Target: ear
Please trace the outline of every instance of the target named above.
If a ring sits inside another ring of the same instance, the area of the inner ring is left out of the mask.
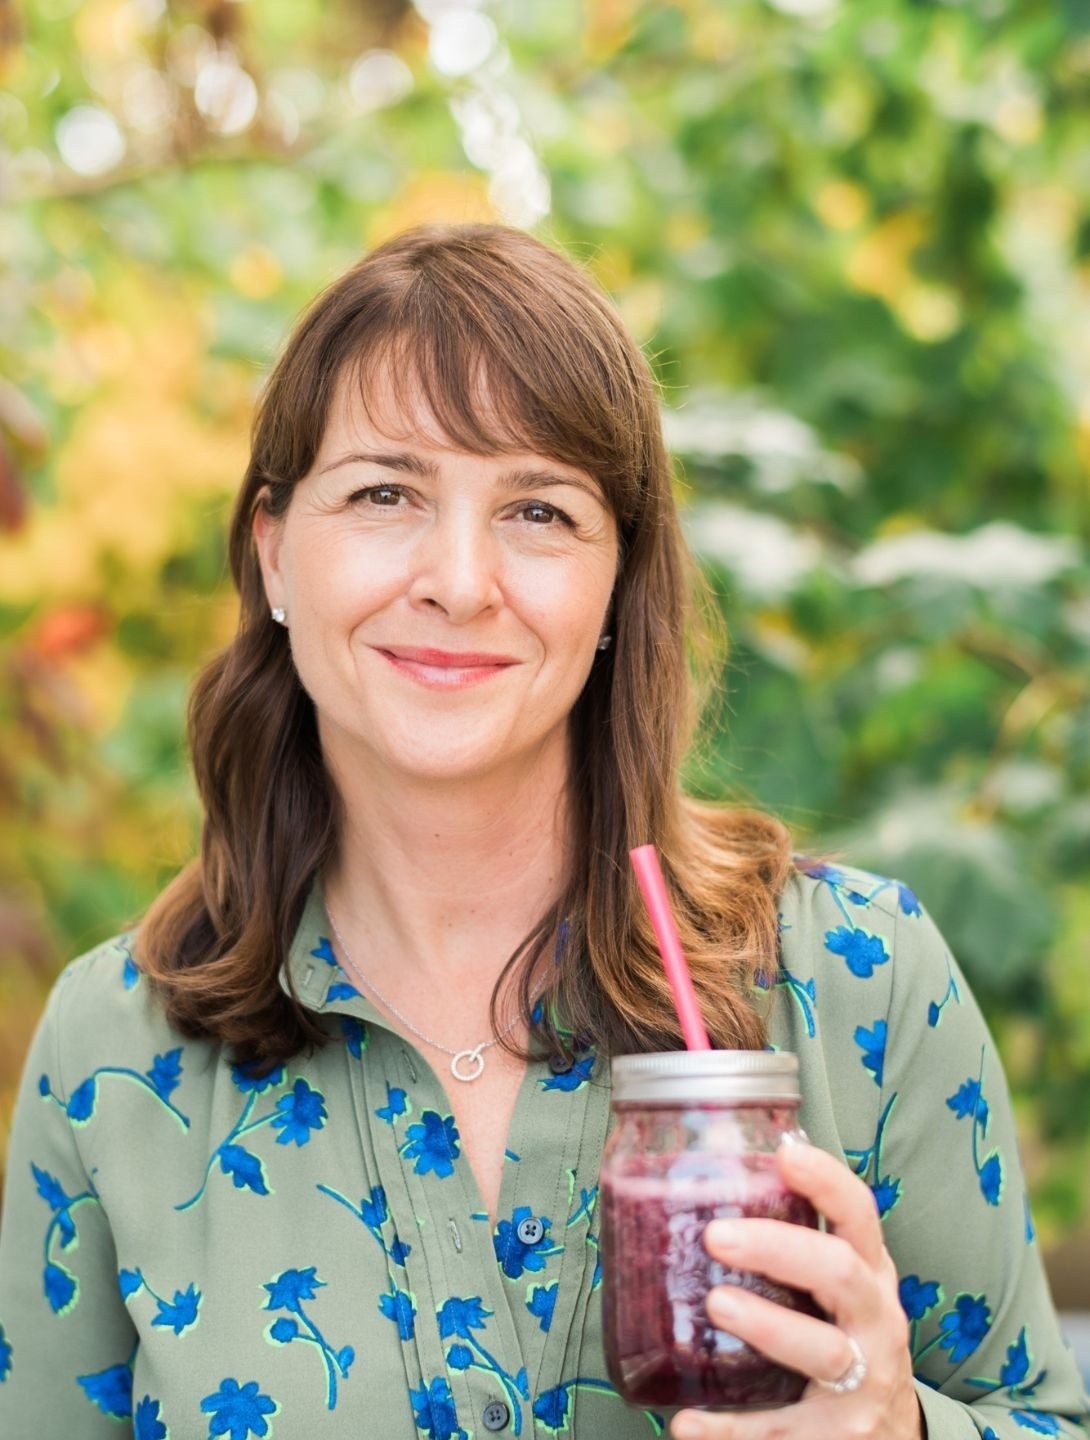
[[[280,567],[280,553],[283,536],[283,517],[276,518],[271,515],[268,508],[269,492],[268,486],[263,486],[255,499],[251,519],[251,531],[261,570],[267,599],[270,609],[280,606],[287,608],[286,586]]]

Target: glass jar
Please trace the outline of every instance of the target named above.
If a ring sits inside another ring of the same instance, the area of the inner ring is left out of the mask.
[[[724,1266],[710,1257],[703,1246],[704,1227],[714,1218],[760,1216],[817,1228],[819,1219],[810,1201],[784,1187],[773,1156],[785,1132],[803,1136],[796,1123],[800,1100],[797,1056],[782,1051],[683,1051],[616,1057],[612,1066],[615,1125],[604,1149],[601,1177],[604,1347],[611,1381],[627,1402],[644,1407],[693,1405],[727,1409],[779,1407],[797,1400],[807,1382],[804,1376],[775,1363],[708,1320],[704,1300],[714,1284],[738,1284],[786,1307],[826,1318],[809,1294]]]

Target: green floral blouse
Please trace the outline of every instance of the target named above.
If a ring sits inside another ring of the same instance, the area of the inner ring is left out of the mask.
[[[0,1242],[0,1434],[7,1440],[204,1440],[208,1438],[467,1440],[495,1433],[628,1440],[661,1434],[669,1417],[628,1407],[609,1386],[602,1352],[597,1200],[599,1163],[609,1124],[609,1059],[590,1050],[560,1074],[542,1063],[527,1068],[510,1128],[497,1224],[489,1224],[441,1085],[426,1061],[354,988],[339,965],[315,888],[287,960],[301,998],[338,1042],[256,1080],[212,1043],[185,1040],[168,1026],[122,936],[72,962],[57,981],[32,1046],[14,1120]],[[1089,1405],[1053,1311],[1027,1206],[1004,1075],[973,998],[944,941],[909,889],[892,879],[800,861],[781,899],[781,968],[760,979],[772,1009],[771,1043],[800,1054],[804,1126],[815,1143],[843,1158],[871,1186],[895,1263],[930,1440],[1084,1434]]]

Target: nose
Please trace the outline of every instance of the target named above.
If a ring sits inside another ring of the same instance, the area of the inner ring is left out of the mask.
[[[414,607],[442,611],[453,624],[465,624],[491,609],[498,609],[503,602],[500,578],[502,560],[501,547],[486,520],[467,511],[449,511],[438,516],[418,538],[413,553],[409,598]]]

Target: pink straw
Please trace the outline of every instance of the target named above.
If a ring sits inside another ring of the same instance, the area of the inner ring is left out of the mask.
[[[645,844],[629,852],[656,936],[686,1045],[688,1050],[708,1050],[712,1048],[700,1011],[697,999],[670,906],[657,852],[653,845]]]

